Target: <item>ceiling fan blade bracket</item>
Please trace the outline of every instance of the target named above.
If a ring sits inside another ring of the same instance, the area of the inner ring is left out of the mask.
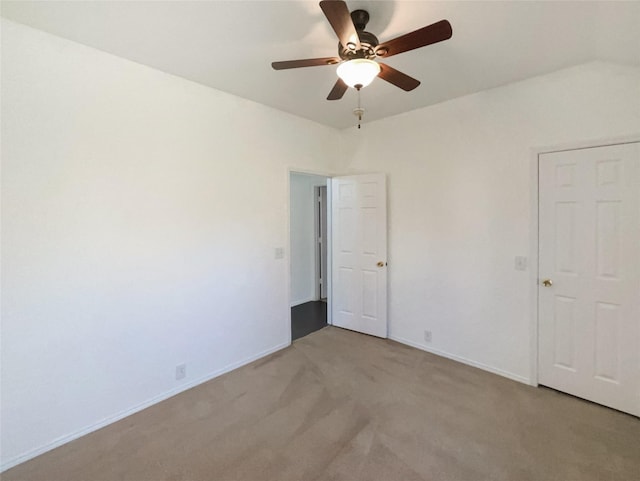
[[[367,58],[372,59],[376,57],[376,47],[378,46],[379,42],[378,38],[372,33],[365,31],[358,31],[360,42],[360,49],[356,50],[351,50],[344,47],[340,42],[338,48],[340,57],[344,60],[350,60],[356,58]]]

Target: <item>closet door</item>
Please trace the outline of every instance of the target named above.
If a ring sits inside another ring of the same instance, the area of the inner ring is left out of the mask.
[[[640,143],[629,144],[575,150],[540,155],[539,228],[540,265],[539,302],[539,383],[632,414],[640,416]]]

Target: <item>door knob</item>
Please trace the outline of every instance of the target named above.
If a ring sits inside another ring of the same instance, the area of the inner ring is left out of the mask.
[[[378,267],[383,267],[385,266],[385,262],[381,261],[380,260],[377,264]]]
[[[546,279],[542,281],[542,285],[545,287],[551,287],[553,285],[553,281],[550,279]]]

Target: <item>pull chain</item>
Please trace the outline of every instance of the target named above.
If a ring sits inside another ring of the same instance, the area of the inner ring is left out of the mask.
[[[354,115],[358,117],[358,129],[362,128],[361,127],[361,123],[362,117],[364,113],[364,110],[361,106],[361,95],[360,90],[362,90],[358,88],[357,91],[358,99],[357,104],[357,108],[353,110]]]
[[[359,88],[357,92],[358,102],[358,106],[357,104],[358,112],[358,129],[362,128],[361,127],[362,113],[363,113],[361,107],[361,91]]]

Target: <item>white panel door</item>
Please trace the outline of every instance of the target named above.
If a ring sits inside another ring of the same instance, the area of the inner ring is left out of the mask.
[[[387,276],[386,257],[387,253],[386,196],[386,184],[384,174],[367,174],[332,178],[332,291],[333,295],[332,308],[333,325],[384,338],[387,338]]]
[[[539,157],[540,188],[539,207],[539,249],[539,383],[632,414],[640,416],[640,143],[627,144],[544,154]]]

